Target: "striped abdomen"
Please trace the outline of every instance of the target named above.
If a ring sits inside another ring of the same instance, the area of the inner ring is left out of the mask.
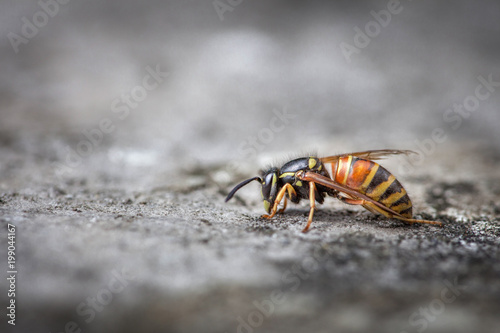
[[[337,162],[331,165],[331,171],[332,179],[338,183],[344,185],[357,191],[380,203],[407,218],[412,218],[412,203],[406,191],[397,179],[388,171],[377,163],[369,160],[358,158],[350,155],[348,156],[340,157]],[[373,204],[364,206],[364,207],[373,212]]]

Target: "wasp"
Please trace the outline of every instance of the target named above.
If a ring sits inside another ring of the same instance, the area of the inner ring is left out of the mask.
[[[302,232],[308,232],[312,221],[316,202],[322,204],[326,195],[336,198],[347,204],[354,205],[360,205],[372,213],[381,214],[388,218],[395,218],[410,223],[419,223],[437,225],[441,226],[442,222],[413,219],[412,208],[412,203],[406,191],[399,181],[386,169],[374,161],[382,159],[390,155],[403,154],[407,155],[415,152],[408,150],[398,150],[382,149],[336,155],[320,158],[313,156],[298,158],[285,163],[281,168],[272,167],[258,176],[245,180],[234,187],[224,201],[229,201],[239,189],[253,181],[258,181],[262,184],[261,192],[265,210],[267,214],[261,216],[270,220],[277,213],[283,213],[286,208],[288,199],[294,203],[299,203],[303,199],[309,200],[310,206],[308,221]],[[278,211],[278,206],[284,198],[283,207]]]

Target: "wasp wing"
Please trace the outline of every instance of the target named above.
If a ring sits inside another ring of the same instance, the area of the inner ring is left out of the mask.
[[[409,220],[403,216],[399,213],[385,206],[379,202],[374,200],[366,195],[355,190],[340,184],[327,177],[326,177],[314,172],[310,172],[306,171],[301,174],[299,173],[296,177],[302,180],[316,183],[332,189],[336,190],[353,198],[359,198],[371,203],[386,212],[393,215],[394,217],[399,218],[405,220]]]
[[[339,158],[346,156],[353,156],[370,160],[379,160],[391,155],[403,155],[416,154],[416,152],[409,150],[399,150],[383,149],[381,150],[373,150],[358,152],[341,154],[320,158],[323,163],[333,163],[337,162]]]

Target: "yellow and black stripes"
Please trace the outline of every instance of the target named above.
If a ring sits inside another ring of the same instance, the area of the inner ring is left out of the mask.
[[[397,179],[388,171],[377,163],[367,160],[348,155],[339,158],[335,165],[331,165],[332,175],[332,179],[336,182],[359,192],[380,203],[405,217],[412,218],[412,203],[406,191]]]
[[[230,200],[239,189],[253,181],[259,181],[262,186],[261,192],[265,210],[268,214],[262,216],[266,218],[272,218],[276,213],[285,211],[287,200],[297,204],[303,199],[309,200],[310,208],[308,222],[303,232],[307,231],[312,221],[316,203],[323,203],[325,196],[330,195],[350,205],[360,205],[371,212],[381,214],[389,218],[395,218],[410,223],[417,223],[437,225],[442,225],[442,222],[414,219],[412,217],[412,203],[406,191],[396,178],[392,174],[377,163],[373,162],[372,159],[380,159],[388,155],[403,154],[409,154],[409,151],[397,150],[374,150],[362,152],[330,156],[322,158],[312,156],[297,158],[284,164],[279,168],[275,166],[263,172],[258,176],[248,179],[235,186],[227,196],[226,201]],[[278,205],[284,200],[283,208],[278,211]]]

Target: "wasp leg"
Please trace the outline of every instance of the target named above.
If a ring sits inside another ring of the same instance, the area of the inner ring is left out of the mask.
[[[276,213],[280,214],[284,213],[285,210],[287,206],[287,199],[285,196],[284,200],[284,204],[282,208],[278,210],[278,212]]]
[[[391,218],[396,217],[392,214],[381,209],[375,205],[365,200],[361,199],[359,199],[347,198],[340,195],[337,195],[337,199],[338,199],[347,204],[352,205],[361,205],[366,209],[375,214],[378,213],[383,215],[386,217]]]
[[[355,205],[362,205],[366,209],[373,213],[379,213],[386,217],[390,218],[394,218],[410,223],[417,223],[430,224],[442,226],[442,223],[437,221],[433,221],[413,219],[401,217],[395,215],[381,209],[375,205],[362,199],[356,199],[346,198],[339,195],[337,198],[343,202],[348,204]]]
[[[353,199],[344,197],[340,195],[337,195],[336,198],[347,204],[354,205],[362,205],[366,204],[366,201],[361,199]]]
[[[292,199],[295,196],[297,196],[297,194],[294,188],[289,184],[284,185],[287,187],[288,198]],[[283,208],[281,208],[278,212],[279,214],[284,213],[285,210],[287,206],[287,198],[285,195]],[[288,185],[290,186],[287,186]]]
[[[393,218],[398,219],[404,221],[408,223],[414,223],[429,224],[433,225],[442,226],[442,222],[435,221],[423,220],[408,218],[403,217],[392,214],[383,210],[369,202],[363,203],[363,207],[370,211],[374,213],[377,212],[389,218]]]
[[[306,233],[308,230],[311,224],[313,217],[315,206],[315,200],[316,186],[314,182],[309,182],[310,188],[310,210],[309,215],[308,222],[306,226],[302,231],[304,233]]]
[[[347,198],[337,194],[336,198],[347,204],[352,205],[361,205],[366,209],[371,212],[375,214],[379,213],[389,218],[393,218],[394,216],[372,204],[362,199],[357,199]]]
[[[443,226],[443,223],[438,221],[434,221],[424,220],[417,219],[403,218],[397,216],[393,216],[393,218],[395,218],[404,221],[408,223],[415,223],[428,224],[440,226]]]
[[[283,187],[278,193],[273,205],[271,212],[268,216],[267,214],[262,215],[262,218],[266,218],[268,219],[272,218],[276,214],[277,210],[279,204],[283,198],[288,188],[291,188],[291,192],[292,190],[295,194],[296,193],[292,186],[293,185],[286,183]]]

